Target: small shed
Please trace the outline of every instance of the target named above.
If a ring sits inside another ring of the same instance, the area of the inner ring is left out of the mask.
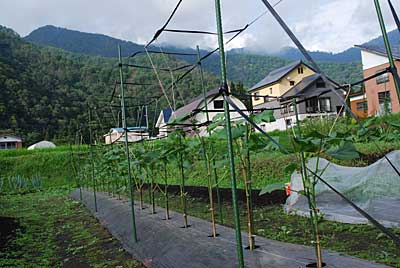
[[[128,142],[135,142],[140,141],[144,139],[148,139],[149,137],[149,133],[147,128],[145,127],[127,127],[128,137]],[[103,136],[105,139],[105,144],[109,144],[117,142],[124,142],[125,140],[125,132],[123,128],[112,128],[108,133]]]
[[[22,147],[22,138],[16,135],[12,134],[0,134],[0,150],[11,149],[21,149]]]
[[[56,146],[55,144],[49,141],[41,141],[32,145],[27,148],[28,150],[41,149],[55,148]]]

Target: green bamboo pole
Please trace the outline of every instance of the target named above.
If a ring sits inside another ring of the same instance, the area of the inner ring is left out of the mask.
[[[128,165],[128,175],[130,195],[131,214],[132,218],[132,228],[133,238],[136,243],[137,241],[136,225],[135,216],[134,205],[133,186],[131,172],[130,160],[130,156],[128,140],[128,133],[126,113],[125,104],[125,96],[123,76],[122,61],[121,51],[121,47],[119,46],[118,45],[119,67],[120,79],[121,99],[122,119],[123,127],[125,134],[125,138],[124,142],[125,142],[126,157]]]
[[[384,21],[379,2],[379,0],[374,0],[376,10],[381,30],[387,54],[391,69],[397,72],[397,68],[396,68],[391,48],[389,39],[387,33]],[[395,76],[393,76],[397,95],[399,103],[400,105],[400,87],[399,82]]]
[[[92,175],[93,192],[94,198],[95,212],[99,211],[98,210],[97,204],[96,187],[95,168],[94,157],[92,145],[92,137],[91,118],[91,109],[89,103],[88,105],[88,118],[89,136],[89,146],[91,159]]]
[[[200,137],[203,149],[203,154],[207,173],[208,185],[209,196],[210,208],[212,224],[212,237],[216,238],[217,237],[215,217],[214,201],[213,194],[213,190],[211,170],[210,161],[207,151],[205,141],[203,137]],[[207,100],[206,91],[204,84],[204,80],[202,67],[199,46],[197,46],[197,53],[198,65],[200,70],[201,84],[202,89],[205,108],[206,117],[206,121],[209,122],[210,120],[209,116]],[[213,147],[211,140],[210,139],[211,155],[214,152]],[[209,138],[211,135],[210,130],[206,127]]]
[[[317,260],[317,268],[322,268],[322,255],[321,251],[319,234],[318,229],[317,211],[315,203],[316,202],[314,193],[311,197],[309,186],[310,187],[312,183],[309,179],[306,167],[306,162],[304,152],[301,152],[300,155],[301,160],[301,164],[302,180],[306,197],[308,201],[310,217],[310,221],[312,228],[313,237],[313,241],[315,245],[315,249]],[[298,132],[298,136],[300,139],[302,134],[301,131],[300,123],[299,119],[296,99],[294,99],[293,102],[296,120],[296,128]]]
[[[238,267],[244,268],[244,263],[242,241],[241,237],[240,218],[237,195],[237,186],[235,170],[234,157],[233,141],[232,137],[230,117],[229,108],[229,104],[225,99],[224,104],[224,109],[226,125],[226,129],[228,144],[228,148],[230,165],[230,169],[232,189],[232,194],[234,214],[236,237],[237,249]],[[221,74],[221,81],[223,89],[226,90],[228,86],[227,85],[227,79],[226,72],[224,44],[223,35],[223,31],[221,13],[221,9],[220,0],[215,0],[215,6],[217,26],[219,47],[220,60]]]

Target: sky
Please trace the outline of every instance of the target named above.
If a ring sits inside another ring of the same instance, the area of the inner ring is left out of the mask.
[[[158,29],[162,26],[179,0],[40,0],[0,0],[0,24],[13,29],[23,37],[35,29],[45,25],[52,25],[85,32],[99,33],[142,44],[147,43]],[[308,50],[319,51],[339,52],[367,41],[380,35],[380,31],[373,0],[282,0],[276,7],[277,11]],[[267,13],[232,43],[227,49],[246,47],[250,50],[264,52],[274,52],[285,46],[294,46],[271,15]],[[182,4],[168,27],[172,29],[182,29],[216,31],[214,0],[183,0]],[[223,25],[225,31],[241,28],[266,10],[261,0],[221,0],[222,6]],[[203,49],[216,48],[217,40],[214,36],[168,33],[164,32],[155,44],[170,44],[182,47],[194,47],[198,44]],[[381,6],[388,31],[394,29],[395,25],[386,0],[381,0]],[[396,9],[400,11],[399,1],[392,1]],[[271,5],[279,0],[270,0]]]

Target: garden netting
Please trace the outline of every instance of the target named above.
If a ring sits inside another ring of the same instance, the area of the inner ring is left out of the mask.
[[[313,171],[318,170],[318,174],[322,174],[321,178],[323,179],[386,227],[400,227],[400,178],[393,168],[385,158],[381,159],[367,167],[348,167],[342,166],[332,163],[325,159],[312,158],[308,160],[307,165]],[[324,215],[324,219],[347,223],[359,224],[369,222],[345,201],[320,181],[317,181],[316,188],[316,195],[317,207]],[[305,216],[309,216],[309,209],[306,197],[297,192],[304,190],[301,175],[297,172],[293,172],[291,179],[291,193],[286,202],[285,211],[289,213],[294,213]],[[397,168],[400,169],[400,151],[394,151],[386,155]]]

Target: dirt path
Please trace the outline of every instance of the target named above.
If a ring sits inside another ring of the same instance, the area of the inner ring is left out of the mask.
[[[110,231],[113,235],[121,241],[125,248],[137,258],[148,263],[152,263],[152,267],[184,267],[188,268],[193,267],[197,268],[210,267],[229,268],[236,267],[236,249],[234,232],[230,227],[218,226],[219,237],[215,239],[208,237],[211,229],[209,222],[192,217],[188,217],[191,227],[186,229],[182,228],[182,214],[171,212],[171,219],[167,222],[162,220],[164,213],[163,209],[157,208],[157,214],[151,215],[148,210],[135,209],[139,243],[133,243],[130,208],[128,200],[119,200],[111,198],[98,192],[98,203],[99,211],[95,215]],[[314,258],[314,250],[309,247],[280,242],[258,237],[256,241],[260,247],[253,252],[244,251],[246,267],[293,268],[306,267]],[[349,267],[354,268],[385,267],[382,265],[376,264],[356,258],[344,256],[332,251],[323,251],[324,259],[328,267]],[[83,202],[93,212],[93,196],[91,192],[83,191]],[[74,199],[79,199],[79,190],[71,194]],[[242,240],[246,241],[246,234],[242,233]]]

